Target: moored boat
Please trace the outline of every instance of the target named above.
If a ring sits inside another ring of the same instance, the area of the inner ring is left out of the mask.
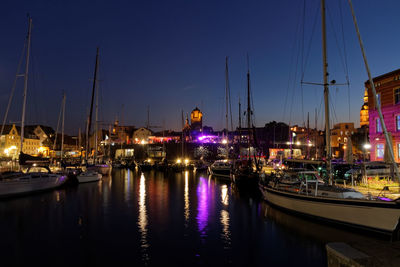
[[[95,171],[89,170],[82,172],[81,173],[77,175],[77,178],[79,183],[94,182],[98,181],[102,178],[102,174],[99,173]]]
[[[48,172],[32,172],[28,173],[18,172],[11,172],[1,176],[0,183],[0,197],[10,197],[32,193],[35,193],[47,190],[59,188],[66,183],[68,179],[66,175],[55,174]]]
[[[215,176],[219,178],[230,180],[230,177],[232,172],[233,164],[231,161],[227,160],[217,160],[209,166],[208,171],[210,175]]]
[[[387,233],[396,233],[399,227],[400,213],[400,199],[394,200],[383,198],[379,198],[369,199],[358,191],[350,188],[345,188],[324,184],[318,177],[317,172],[299,172],[296,179],[287,177],[271,176],[266,176],[260,180],[259,187],[265,200],[278,207],[294,212],[338,223],[345,224],[357,227]]]

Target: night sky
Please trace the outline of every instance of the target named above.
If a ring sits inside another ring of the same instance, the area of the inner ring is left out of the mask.
[[[21,54],[27,30],[27,12],[33,18],[32,51],[27,107],[27,123],[49,125],[56,128],[63,90],[67,96],[65,128],[67,133],[76,134],[80,126],[83,130],[90,103],[96,48],[100,46],[99,87],[99,119],[106,125],[118,118],[124,125],[146,126],[148,105],[150,108],[150,124],[179,131],[181,123],[181,109],[186,114],[197,106],[204,112],[203,124],[220,131],[225,125],[225,56],[229,57],[229,72],[233,120],[236,128],[238,120],[238,100],[240,95],[243,110],[246,96],[246,54],[248,54],[256,125],[261,126],[273,120],[302,125],[310,112],[310,125],[314,127],[315,109],[318,113],[318,128],[323,126],[322,86],[301,85],[300,79],[310,82],[322,83],[321,34],[319,0],[306,0],[304,12],[304,1],[283,0],[279,1],[210,1],[206,0],[166,1],[1,1],[0,16],[0,115],[2,120]],[[350,97],[350,119],[359,127],[359,114],[367,76],[347,1],[327,1],[327,20],[329,79],[342,83],[346,81],[346,62],[351,86],[331,86],[332,123],[349,121],[349,93]],[[353,3],[373,77],[399,68],[399,19],[400,1],[386,1],[354,0]],[[18,83],[8,121],[20,123],[23,82],[21,78]]]

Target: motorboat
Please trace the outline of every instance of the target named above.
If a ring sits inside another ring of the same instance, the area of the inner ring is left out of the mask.
[[[229,179],[230,181],[230,176],[232,172],[233,166],[232,162],[228,160],[217,160],[209,166],[208,171],[210,175],[222,178]]]
[[[102,174],[92,170],[86,170],[77,175],[78,182],[81,183],[91,182],[95,182],[99,181],[102,177]]]

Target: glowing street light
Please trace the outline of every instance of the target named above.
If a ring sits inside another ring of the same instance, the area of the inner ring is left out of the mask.
[[[364,147],[363,145],[364,149],[369,150],[367,149],[371,149],[371,144],[367,143],[365,145],[364,143]]]

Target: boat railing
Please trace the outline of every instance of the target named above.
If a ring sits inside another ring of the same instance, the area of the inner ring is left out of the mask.
[[[299,193],[302,193],[302,190],[304,186],[305,188],[306,195],[309,195],[309,184],[315,184],[315,188],[314,195],[317,196],[318,192],[318,185],[320,181],[317,179],[309,179],[305,178],[307,179],[303,179],[300,184]]]

